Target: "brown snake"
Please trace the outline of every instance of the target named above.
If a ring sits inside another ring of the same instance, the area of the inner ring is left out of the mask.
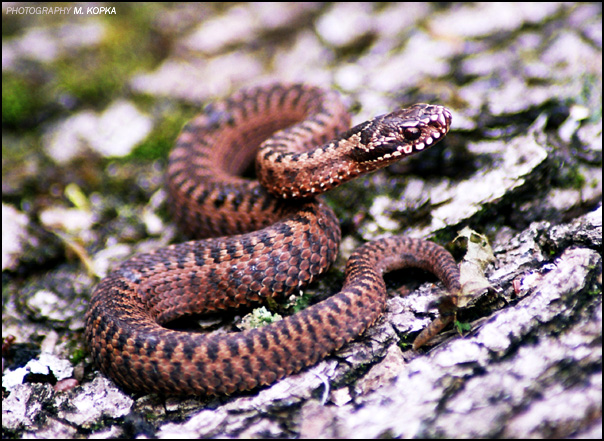
[[[384,166],[437,143],[448,133],[452,114],[442,106],[419,104],[373,119],[350,129],[348,112],[335,93],[307,85],[277,85],[248,89],[213,105],[183,128],[170,155],[167,173],[169,201],[185,231],[198,237],[221,236],[216,238],[186,242],[129,258],[101,281],[93,293],[87,317],[86,335],[94,360],[101,370],[125,389],[171,395],[232,393],[271,383],[320,360],[353,339],[373,324],[386,308],[386,288],[381,274],[401,267],[420,267],[438,275],[454,300],[460,289],[458,267],[450,254],[434,243],[399,236],[367,243],[355,251],[347,263],[345,284],[340,292],[296,314],[261,328],[230,334],[181,332],[161,326],[183,315],[209,313],[255,303],[267,297],[290,295],[325,271],[336,258],[341,233],[334,212],[314,196],[359,175]],[[450,320],[442,316],[416,340],[415,347],[421,345]],[[255,160],[259,182],[238,177]]]

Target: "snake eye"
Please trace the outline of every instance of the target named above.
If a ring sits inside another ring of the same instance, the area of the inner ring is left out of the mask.
[[[406,139],[410,141],[413,141],[417,139],[421,136],[421,130],[417,128],[406,128],[403,130],[403,134]]]

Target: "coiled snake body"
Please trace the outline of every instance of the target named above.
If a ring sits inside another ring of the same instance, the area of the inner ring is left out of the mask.
[[[256,303],[266,297],[290,295],[325,271],[335,259],[341,237],[338,222],[331,209],[314,196],[337,185],[433,145],[446,135],[451,119],[450,111],[440,106],[420,104],[382,116],[349,129],[349,115],[335,93],[304,85],[274,85],[241,91],[227,100],[208,106],[205,112],[184,127],[171,154],[167,174],[170,205],[174,207],[179,222],[187,233],[203,237],[219,237],[182,243],[130,258],[105,277],[94,291],[87,317],[86,335],[93,358],[102,371],[126,389],[164,394],[207,394],[228,393],[266,385],[314,363],[351,340],[373,324],[385,309],[386,293],[382,272],[411,265],[435,272],[454,297],[459,290],[459,270],[450,254],[434,243],[399,236],[367,243],[352,254],[346,268],[346,282],[339,293],[294,315],[259,329],[229,334],[204,334],[175,331],[160,326],[182,315],[207,313]],[[259,182],[238,177],[255,160]],[[431,328],[423,340],[442,327],[445,318]]]

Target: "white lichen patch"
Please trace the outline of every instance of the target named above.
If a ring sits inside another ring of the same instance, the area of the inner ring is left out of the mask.
[[[58,163],[65,163],[78,155],[87,148],[92,150],[104,157],[117,157],[124,156],[130,153],[134,147],[145,139],[152,129],[152,122],[150,118],[142,113],[130,102],[123,100],[119,100],[110,106],[101,115],[91,111],[84,111],[68,118],[51,129],[44,138],[43,144],[48,154]]]

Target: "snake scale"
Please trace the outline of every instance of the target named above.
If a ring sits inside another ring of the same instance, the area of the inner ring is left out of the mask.
[[[351,341],[373,324],[386,308],[386,288],[381,274],[394,269],[411,266],[435,272],[455,300],[460,288],[458,267],[450,254],[435,243],[403,237],[394,237],[370,242],[357,249],[348,260],[345,284],[338,293],[291,316],[261,328],[235,333],[200,333],[176,331],[161,326],[181,316],[209,313],[254,304],[268,297],[282,297],[298,291],[328,269],[336,257],[341,235],[337,219],[331,209],[315,196],[357,176],[375,170],[435,144],[448,133],[452,114],[442,106],[418,104],[351,127],[348,112],[335,92],[300,84],[286,85],[279,84],[243,90],[226,99],[207,106],[204,113],[185,125],[170,155],[167,173],[169,203],[185,233],[207,239],[185,242],[132,257],[113,270],[96,286],[86,318],[86,336],[95,364],[126,390],[174,395],[227,394],[269,384],[314,363]],[[415,341],[421,345],[449,321],[442,316]],[[257,181],[239,176],[255,162]]]

